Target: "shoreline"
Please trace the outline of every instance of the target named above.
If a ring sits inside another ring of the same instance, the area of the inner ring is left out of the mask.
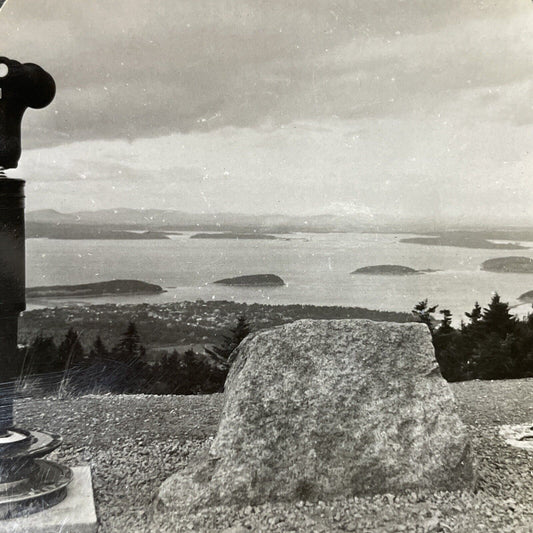
[[[275,304],[243,303],[225,300],[196,300],[154,304],[150,303],[124,304],[74,305],[46,307],[24,311],[19,322],[19,338],[22,343],[31,341],[40,331],[60,342],[70,326],[83,332],[82,343],[89,347],[98,335],[109,345],[115,345],[131,320],[136,324],[142,342],[148,349],[165,345],[207,344],[219,344],[224,334],[235,325],[238,316],[244,315],[253,330],[273,327],[300,319],[365,319],[378,321],[409,322],[415,320],[410,313],[373,310],[361,307],[327,306],[296,304]]]

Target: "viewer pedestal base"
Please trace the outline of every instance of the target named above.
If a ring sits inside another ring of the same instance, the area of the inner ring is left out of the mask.
[[[72,480],[66,489],[66,497],[59,503],[45,510],[27,516],[4,520],[0,520],[0,533],[95,533],[97,529],[97,521],[94,503],[90,466],[72,467]]]
[[[0,520],[10,519],[20,515],[25,516],[59,503],[66,496],[66,489],[72,478],[72,473],[70,468],[41,459],[46,455],[58,447],[62,442],[60,436],[38,431],[29,431],[17,428],[12,428],[5,431],[0,438]]]

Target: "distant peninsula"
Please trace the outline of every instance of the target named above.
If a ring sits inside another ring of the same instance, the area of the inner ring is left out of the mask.
[[[418,274],[422,272],[409,267],[404,266],[400,265],[375,265],[371,266],[367,266],[359,268],[350,274],[362,274],[385,275],[394,275],[401,276]]]
[[[463,232],[459,231],[455,232],[450,231],[434,236],[429,236],[405,238],[400,240],[401,243],[416,244],[436,246],[443,246],[460,247],[478,249],[496,249],[519,250],[528,248],[518,244],[509,242],[507,243],[499,243],[491,242],[491,239],[497,240],[504,238],[504,235],[489,235],[485,233],[469,232]]]
[[[78,297],[90,297],[112,295],[137,294],[157,294],[165,292],[163,288],[157,285],[135,280],[113,280],[109,281],[74,285],[61,285],[33,287],[26,289],[26,295],[28,299],[45,298]]]
[[[508,257],[505,257],[490,259],[482,263],[481,270],[502,273],[533,273],[533,259],[528,257],[518,256],[512,256]]]
[[[266,286],[270,287],[275,286],[284,286],[285,282],[279,276],[272,274],[259,274],[257,275],[249,275],[223,279],[213,282],[217,284],[236,286],[255,286],[259,287]]]
[[[225,232],[223,233],[199,233],[195,234],[190,237],[192,239],[231,239],[254,240],[276,240],[280,238],[272,235],[267,234],[255,233],[241,233]]]
[[[29,238],[41,238],[71,240],[139,240],[170,239],[164,232],[154,231],[132,231],[95,226],[70,225],[42,223],[35,223],[29,222],[26,226],[26,236]]]

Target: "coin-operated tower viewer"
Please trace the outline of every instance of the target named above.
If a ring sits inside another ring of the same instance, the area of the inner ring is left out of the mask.
[[[0,56],[0,519],[6,519],[35,512],[54,505],[65,497],[66,488],[72,477],[71,469],[41,458],[61,444],[61,437],[42,431],[29,431],[15,426],[13,418],[13,400],[16,389],[15,384],[21,372],[22,358],[18,356],[17,343],[18,318],[25,305],[24,180],[6,178],[5,170],[16,168],[21,154],[21,122],[27,108],[43,108],[52,102],[55,95],[55,83],[51,75],[37,65],[30,63],[23,63]]]

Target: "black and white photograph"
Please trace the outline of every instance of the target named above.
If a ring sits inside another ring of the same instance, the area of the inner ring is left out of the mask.
[[[0,533],[524,533],[533,532],[533,5],[529,0],[81,0],[0,0]]]

